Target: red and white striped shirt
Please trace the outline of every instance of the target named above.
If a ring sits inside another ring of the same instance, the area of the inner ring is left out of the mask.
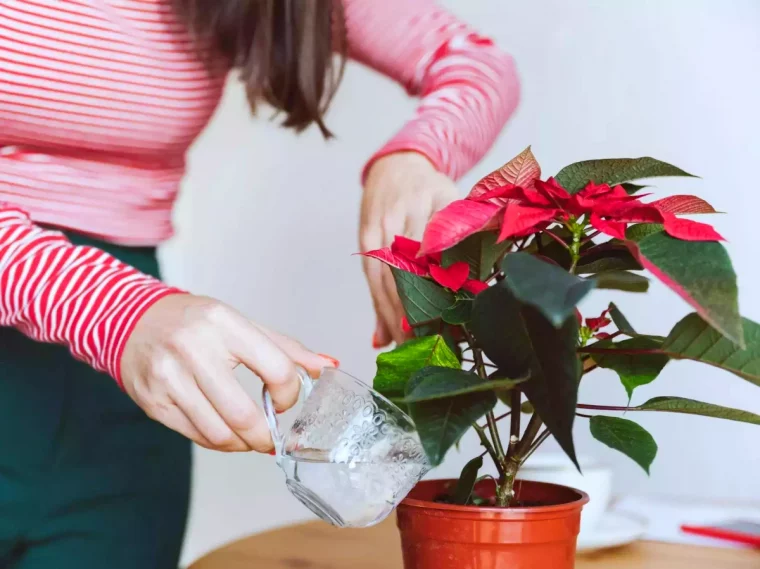
[[[184,171],[186,150],[205,126],[219,102],[228,69],[222,64],[211,70],[200,58],[187,30],[174,14],[171,0],[0,0],[0,326],[13,326],[37,340],[67,344],[74,355],[119,380],[120,355],[135,322],[154,301],[176,291],[93,248],[72,246],[60,233],[39,228],[35,222],[71,229],[117,243],[129,245],[154,245],[171,236],[171,211]],[[453,179],[462,175],[484,155],[517,105],[519,89],[512,59],[430,0],[344,0],[350,57],[394,78],[421,101],[415,116],[370,161],[399,150],[419,151]]]

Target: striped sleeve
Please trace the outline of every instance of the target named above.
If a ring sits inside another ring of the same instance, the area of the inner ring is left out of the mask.
[[[519,98],[519,83],[513,59],[494,45],[492,41],[479,35],[432,0],[344,0],[349,56],[400,82],[410,94],[422,98],[416,114],[369,162],[363,171],[365,177],[369,168],[378,158],[397,151],[416,151],[422,153],[441,171],[456,179],[462,176],[484,156],[517,106]]]
[[[125,343],[138,319],[159,298],[179,291],[143,274],[95,248],[73,246],[61,232],[45,230],[34,225],[22,210],[0,202],[0,326],[14,327],[35,340],[67,345],[75,357],[86,362],[96,369],[110,374],[121,386],[120,361]]]

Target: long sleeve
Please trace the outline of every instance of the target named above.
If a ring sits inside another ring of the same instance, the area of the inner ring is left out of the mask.
[[[10,326],[39,341],[67,345],[75,357],[84,361],[100,371],[107,372],[121,384],[119,369],[124,345],[136,322],[148,307],[164,296],[178,291],[124,264],[96,248],[73,246],[61,232],[46,230],[34,225],[24,211],[0,201],[0,326]]]
[[[519,83],[512,58],[442,8],[433,0],[344,0],[349,57],[366,65],[398,81],[412,95],[421,97],[421,102],[414,117],[370,160],[364,171],[378,158],[394,152],[408,150],[421,152],[441,171],[457,180],[480,160],[491,146],[516,107],[519,99]]]

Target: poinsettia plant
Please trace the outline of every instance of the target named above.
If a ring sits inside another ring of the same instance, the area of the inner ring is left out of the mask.
[[[664,176],[692,176],[673,165],[651,158],[591,160],[572,164],[545,181],[530,148],[477,183],[466,198],[452,203],[431,218],[421,243],[399,236],[389,248],[363,253],[390,265],[406,315],[404,324],[413,339],[378,357],[375,388],[411,413],[431,465],[439,465],[448,451],[471,428],[476,431],[484,451],[466,465],[450,500],[462,504],[483,503],[472,491],[486,455],[496,464],[496,505],[514,505],[513,483],[521,465],[551,435],[577,466],[572,430],[577,417],[588,421],[594,438],[634,459],[647,473],[658,449],[653,437],[628,414],[624,418],[607,412],[660,412],[683,413],[760,424],[760,415],[675,396],[657,397],[637,406],[629,404],[635,388],[654,380],[671,359],[687,359],[714,365],[760,386],[760,326],[739,315],[736,277],[721,237],[710,225],[681,216],[717,213],[711,205],[696,196],[682,195],[651,199],[635,181]],[[576,305],[596,288],[646,293],[649,283],[645,271],[662,282],[696,310],[676,324],[666,337],[644,334],[634,328],[614,303],[598,317],[582,318]],[[625,407],[579,404],[578,387],[584,376],[602,367],[616,371],[629,397]],[[498,417],[494,410],[500,399],[510,410]]]

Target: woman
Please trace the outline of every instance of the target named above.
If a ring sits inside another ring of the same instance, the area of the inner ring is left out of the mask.
[[[299,390],[295,363],[314,372],[337,363],[249,320],[216,300],[183,293],[159,282],[154,247],[171,235],[170,213],[184,170],[184,154],[216,108],[228,69],[237,68],[253,106],[263,99],[282,112],[285,126],[299,131],[314,123],[329,137],[323,116],[338,84],[341,67],[332,60],[336,51],[396,79],[423,100],[414,118],[366,164],[360,232],[363,249],[380,248],[397,233],[418,236],[430,215],[456,196],[453,181],[483,156],[517,104],[518,88],[511,59],[429,0],[18,0],[0,3],[0,433],[0,567],[29,568],[47,567],[176,568],[187,510],[190,464],[189,439],[209,449],[268,452],[272,445],[262,414],[231,373],[238,363],[250,368],[268,385],[278,410],[292,406]],[[403,337],[395,288],[377,264],[365,267],[378,317],[374,345],[379,348]]]

